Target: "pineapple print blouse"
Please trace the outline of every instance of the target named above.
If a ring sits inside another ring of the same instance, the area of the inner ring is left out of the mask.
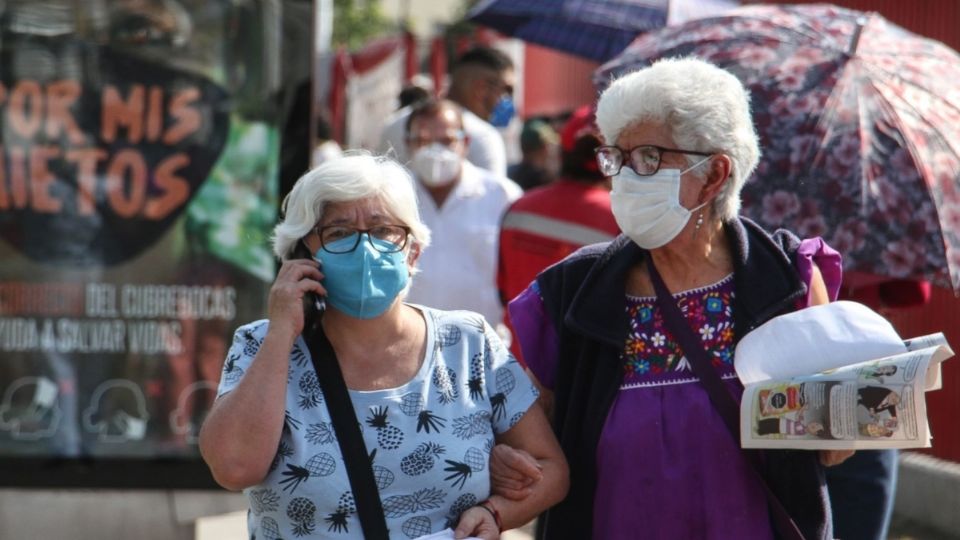
[[[427,352],[419,371],[408,383],[394,389],[350,392],[371,460],[392,539],[415,538],[455,526],[462,511],[487,498],[490,490],[488,462],[495,435],[511,429],[536,400],[538,392],[524,372],[480,314],[463,311],[442,311],[414,305],[424,314],[427,326]],[[346,471],[306,344],[298,337],[290,357],[285,423],[277,452],[264,483],[244,490],[249,501],[248,526],[250,537],[262,540],[301,538],[363,538]],[[267,331],[268,321],[260,320],[238,328],[224,367],[218,394],[223,395],[236,386],[251,363]]]

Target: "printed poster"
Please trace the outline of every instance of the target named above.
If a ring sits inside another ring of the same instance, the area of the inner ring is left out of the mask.
[[[253,79],[266,62],[248,62],[226,42],[231,20],[227,2],[132,2],[116,1],[78,7],[78,3],[37,2],[9,5],[0,25],[0,245],[0,457],[197,457],[196,434],[213,397],[234,328],[262,316],[274,268],[268,237],[277,216],[278,123],[269,98],[241,99],[249,85],[237,73]]]

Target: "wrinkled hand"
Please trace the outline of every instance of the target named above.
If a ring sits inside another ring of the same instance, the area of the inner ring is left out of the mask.
[[[490,476],[492,492],[512,500],[521,500],[532,494],[532,486],[543,478],[541,467],[535,458],[525,451],[516,449],[504,444],[497,444],[491,452],[490,461]]]
[[[856,452],[853,450],[820,450],[819,455],[821,464],[828,467],[838,465],[852,456]]]
[[[321,296],[326,296],[326,291],[320,283],[323,276],[316,261],[308,259],[291,259],[284,261],[270,290],[268,304],[268,314],[271,324],[271,330],[282,327],[290,331],[295,335],[302,333],[304,322],[303,297],[307,292],[313,292]]]
[[[501,537],[494,518],[490,512],[483,508],[475,506],[468,509],[461,514],[457,527],[454,532],[454,539],[460,539],[471,537],[476,537],[486,540],[497,540]]]

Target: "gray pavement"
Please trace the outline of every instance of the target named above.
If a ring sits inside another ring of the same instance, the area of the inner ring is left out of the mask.
[[[903,451],[900,455],[897,490],[893,517],[889,538],[899,540],[919,539],[928,540],[960,540],[960,463],[951,462],[915,452]]]
[[[89,490],[46,490],[0,489],[0,539],[18,538],[90,540],[108,538],[137,538],[141,540],[226,540],[246,538],[244,520],[246,501],[241,495],[216,492]],[[914,452],[902,452],[899,465],[899,479],[890,540],[960,540],[960,465]],[[531,540],[533,527],[529,525],[503,536],[504,540]]]

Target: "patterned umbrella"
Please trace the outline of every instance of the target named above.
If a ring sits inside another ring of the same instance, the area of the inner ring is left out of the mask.
[[[688,17],[693,10],[700,16],[729,9],[736,0],[483,0],[470,10],[467,19],[517,38],[600,62],[611,59],[624,49],[635,37],[643,32],[662,27],[668,23],[668,11],[672,22],[677,17]]]
[[[829,5],[754,6],[735,9],[720,17],[698,20],[642,35],[617,58],[597,70],[597,85],[663,57],[696,56],[727,69],[740,78],[751,92],[754,120],[761,137],[762,161],[743,193],[743,213],[769,228],[788,227],[802,236],[822,236],[844,255],[845,269],[894,278],[924,279],[960,291],[960,84],[960,55],[950,48],[897,27],[876,14],[853,11]]]

